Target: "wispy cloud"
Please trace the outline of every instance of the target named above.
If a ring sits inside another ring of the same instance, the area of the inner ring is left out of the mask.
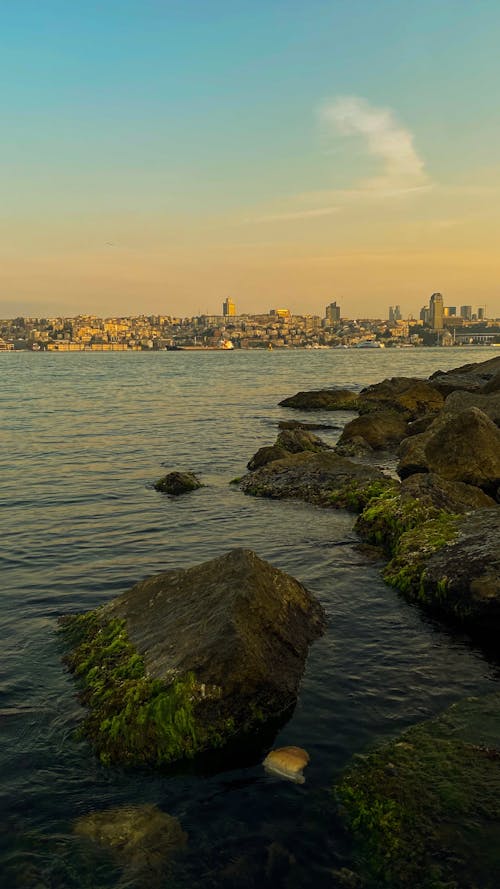
[[[415,147],[412,133],[398,122],[391,109],[372,106],[363,98],[352,96],[345,96],[326,101],[320,109],[320,119],[329,130],[346,136],[357,135],[364,137],[369,154],[381,160],[383,167],[382,174],[357,184],[356,191],[373,190],[396,194],[429,186],[429,178],[425,170],[424,164]]]
[[[322,217],[334,214],[340,209],[338,206],[330,206],[312,209],[300,210],[289,212],[268,214],[260,216],[248,218],[243,221],[246,223],[261,223],[281,221],[292,221],[308,219],[309,218]]]

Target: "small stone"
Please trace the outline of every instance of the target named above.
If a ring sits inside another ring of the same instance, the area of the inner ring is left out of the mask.
[[[187,472],[182,472],[174,471],[166,475],[160,479],[154,484],[154,488],[162,493],[166,493],[175,496],[195,490],[203,486],[197,477],[193,473]]]
[[[309,762],[310,758],[308,753],[304,749],[293,746],[289,746],[273,750],[267,755],[263,762],[264,768],[271,773],[288,779],[297,783],[304,783],[305,779],[303,775],[303,770]]]

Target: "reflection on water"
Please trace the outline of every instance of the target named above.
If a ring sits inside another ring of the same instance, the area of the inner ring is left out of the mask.
[[[393,375],[429,375],[433,370],[491,357],[491,349],[424,349],[371,352],[346,351],[116,354],[1,355],[3,416],[0,467],[2,482],[2,674],[0,681],[2,808],[1,867],[8,887],[85,887],[138,886],[133,873],[121,870],[101,849],[91,849],[72,833],[73,820],[93,810],[124,804],[153,803],[178,819],[189,836],[188,850],[169,865],[165,886],[333,886],[332,870],[342,865],[343,838],[334,820],[329,792],[335,777],[354,753],[438,711],[462,696],[492,689],[497,670],[460,635],[448,632],[410,606],[382,583],[376,566],[356,552],[351,515],[324,511],[300,503],[253,500],[227,484],[261,445],[273,442],[278,420],[291,417],[277,402],[298,390],[333,385],[356,387]],[[58,615],[99,605],[151,573],[205,561],[236,546],[246,546],[298,578],[321,599],[328,616],[328,631],[312,648],[297,705],[289,720],[278,728],[274,744],[305,746],[311,757],[304,786],[283,782],[263,772],[260,760],[271,740],[267,737],[242,745],[225,758],[160,775],[102,768],[74,732],[80,713],[72,680],[62,671],[55,628]],[[206,486],[179,500],[161,496],[149,486],[166,468],[195,470]],[[307,421],[330,422],[337,428],[320,433],[332,443],[349,414],[333,415],[307,414]]]

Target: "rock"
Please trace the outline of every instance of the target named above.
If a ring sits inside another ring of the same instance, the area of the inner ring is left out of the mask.
[[[301,429],[308,430],[333,430],[338,429],[341,427],[331,424],[313,423],[303,422],[295,420],[282,420],[278,422],[278,429],[283,430]]]
[[[402,414],[391,410],[381,410],[373,413],[362,415],[350,421],[344,428],[337,445],[337,451],[342,454],[342,448],[345,444],[349,444],[353,439],[361,438],[368,444],[371,449],[378,450],[389,448],[398,444],[406,435],[407,422]]]
[[[484,394],[500,393],[500,366],[497,371],[486,384],[484,384],[481,391]]]
[[[377,410],[392,410],[401,412],[409,419],[414,419],[425,414],[438,412],[443,406],[444,400],[442,394],[429,382],[415,378],[394,377],[373,385],[361,390],[358,397],[358,404],[360,413],[366,413]]]
[[[500,481],[500,431],[489,417],[477,408],[473,407],[459,413],[453,410],[443,411],[429,429],[424,433],[406,438],[401,443],[399,453],[398,473],[403,479],[416,472],[433,472],[451,481],[459,481],[482,488],[488,495],[495,497]],[[456,393],[449,398],[457,396],[461,399],[463,393]],[[484,396],[491,399],[496,396]]]
[[[362,435],[354,435],[346,440],[341,442],[339,441],[335,447],[335,452],[341,456],[357,458],[359,459],[368,458],[373,453],[373,449]]]
[[[324,631],[324,610],[298,581],[262,560],[252,551],[239,549],[188,570],[174,570],[146,579],[107,605],[82,615],[71,616],[61,620],[68,644],[72,646],[65,663],[78,676],[82,689],[82,700],[89,710],[82,728],[104,763],[161,765],[219,747],[236,736],[248,732],[287,711],[294,704],[310,643]]]
[[[357,410],[357,393],[350,390],[332,388],[320,390],[304,391],[299,392],[295,395],[278,402],[280,406],[308,411],[317,410]]]
[[[299,429],[285,430],[280,432],[274,445],[261,447],[247,464],[247,468],[252,471],[266,465],[271,462],[285,458],[293,453],[299,453],[305,451],[319,452],[332,449],[318,437],[309,431],[298,428]]]
[[[407,424],[407,436],[417,435],[426,431],[436,419],[436,414],[432,413],[433,414],[425,414],[415,420],[411,421]]]
[[[433,386],[439,390],[445,397],[454,391],[459,390],[478,392],[493,378],[500,369],[500,356],[496,356],[481,363],[470,363],[446,372],[441,371],[437,371],[430,376],[429,380]]]
[[[435,551],[427,561],[418,600],[425,605],[446,615],[457,619],[471,629],[494,635],[498,639],[500,632],[500,507],[482,509],[471,513],[460,521],[456,538],[446,546]]]
[[[247,494],[278,499],[293,498],[324,506],[340,506],[339,501],[345,492],[349,492],[353,497],[375,483],[378,492],[379,485],[385,486],[389,480],[381,471],[373,467],[356,463],[338,454],[329,451],[320,453],[302,452],[271,463],[242,478],[240,485],[242,491]]]
[[[276,444],[284,449],[291,454],[306,451],[319,452],[332,449],[321,438],[306,430],[298,429],[293,430],[284,430],[280,432],[277,438]]]
[[[175,496],[198,489],[202,487],[201,483],[193,473],[187,472],[181,472],[175,471],[166,475],[157,481],[153,487],[158,491]]]
[[[308,753],[304,749],[293,746],[289,746],[275,749],[270,752],[263,761],[263,765],[266,770],[271,773],[288,779],[301,784],[305,782],[303,774],[303,770],[309,762],[310,758]]]
[[[274,461],[283,459],[289,456],[288,451],[276,444],[273,445],[260,447],[247,464],[247,468],[249,471],[253,471]]]
[[[469,698],[453,706],[441,716],[410,728],[401,736],[363,757],[354,760],[335,789],[339,815],[350,834],[353,844],[352,855],[363,886],[422,889],[432,886],[465,887],[495,887],[500,869],[500,768],[500,695],[496,693],[483,698]]]
[[[418,500],[422,504],[452,513],[460,514],[482,508],[492,508],[496,507],[496,502],[479,488],[460,482],[448,481],[435,473],[418,473],[410,476],[402,482],[400,492],[403,501],[410,499]]]
[[[477,408],[471,408],[451,418],[436,432],[431,435],[425,446],[425,456],[428,470],[436,473],[448,480],[459,481],[482,488],[488,494],[495,496],[500,483],[500,431],[490,419]]]
[[[93,812],[78,819],[74,824],[74,832],[110,852],[118,865],[126,869],[128,877],[142,880],[141,885],[155,885],[162,876],[169,859],[177,852],[187,846],[187,835],[182,829],[177,819],[161,811],[157,806],[147,804],[139,806],[122,806]]]
[[[480,409],[485,414],[498,426],[500,426],[500,393],[468,392],[459,390],[452,393],[446,398],[442,414],[443,420],[449,416],[455,416],[463,411],[473,407]]]

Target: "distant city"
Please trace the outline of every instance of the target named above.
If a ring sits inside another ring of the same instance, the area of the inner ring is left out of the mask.
[[[324,317],[309,314],[295,315],[286,308],[271,308],[268,314],[238,314],[235,301],[228,297],[223,300],[221,314],[180,318],[167,315],[145,315],[101,318],[94,315],[79,315],[75,317],[22,317],[0,320],[0,351],[108,351],[193,350],[275,348],[389,347],[483,345],[500,345],[500,319],[486,317],[486,306],[445,306],[443,295],[436,292],[431,295],[428,304],[421,309],[419,319],[404,318],[399,305],[389,307],[386,319],[351,319],[343,316],[340,305],[335,301],[326,306]]]

